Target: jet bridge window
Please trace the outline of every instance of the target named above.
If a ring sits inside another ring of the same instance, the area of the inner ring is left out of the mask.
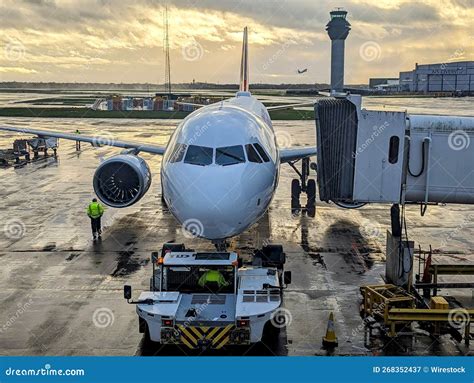
[[[244,154],[243,147],[239,145],[235,146],[225,147],[216,148],[216,164],[224,166],[232,165],[245,162],[245,158]]]
[[[186,151],[187,145],[185,144],[177,143],[175,146],[173,151],[170,157],[169,162],[173,163],[177,162],[181,162],[184,156],[184,154]]]
[[[262,163],[262,159],[261,159],[253,145],[249,144],[245,145],[247,156],[249,162],[258,163]]]
[[[393,136],[390,138],[389,149],[389,163],[394,164],[398,162],[399,148],[399,141],[400,141],[398,136]]]
[[[184,161],[185,163],[197,165],[204,166],[212,164],[213,154],[213,148],[193,145],[190,145],[187,151]]]

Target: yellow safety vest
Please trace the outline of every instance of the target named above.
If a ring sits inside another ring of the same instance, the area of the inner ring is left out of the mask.
[[[90,203],[87,209],[87,213],[89,217],[93,218],[97,218],[103,215],[104,211],[104,209],[102,205],[100,203],[96,202],[91,202],[93,203]]]
[[[228,285],[230,283],[228,283],[220,272],[216,270],[209,270],[203,274],[200,278],[198,282],[198,283],[202,288],[208,282],[216,282],[220,288]]]

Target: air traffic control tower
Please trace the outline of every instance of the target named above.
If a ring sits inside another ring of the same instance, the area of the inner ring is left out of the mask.
[[[336,93],[343,92],[344,80],[344,60],[345,42],[350,30],[350,24],[346,19],[347,11],[339,8],[338,9],[330,12],[331,19],[326,26],[327,31],[332,43],[331,50],[331,93],[336,92]]]

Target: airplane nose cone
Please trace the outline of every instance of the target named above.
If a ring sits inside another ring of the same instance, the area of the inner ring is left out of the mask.
[[[186,230],[196,236],[201,236],[206,238],[215,239],[225,238],[231,236],[241,228],[245,217],[242,216],[242,211],[247,203],[238,184],[239,180],[231,179],[216,178],[212,179],[200,179],[193,183],[189,188],[188,192],[181,196],[182,206],[180,209],[180,220]]]
[[[244,230],[251,222],[254,213],[257,209],[257,200],[258,186],[252,183],[253,179],[247,179],[244,169],[237,166],[233,169],[215,168],[202,168],[187,172],[185,178],[177,176],[173,177],[167,177],[167,187],[165,191],[169,200],[171,211],[180,222],[189,235],[202,237],[210,239],[221,239],[233,236]]]

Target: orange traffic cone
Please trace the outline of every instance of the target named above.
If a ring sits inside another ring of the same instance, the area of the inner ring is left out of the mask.
[[[333,347],[337,347],[338,345],[337,337],[336,336],[334,326],[334,315],[332,311],[329,316],[326,334],[323,338],[322,340],[323,346],[328,348]]]

